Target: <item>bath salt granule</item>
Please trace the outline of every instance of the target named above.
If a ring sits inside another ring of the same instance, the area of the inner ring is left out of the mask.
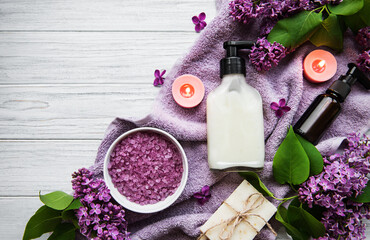
[[[163,136],[159,134],[150,132],[136,132],[129,135],[116,145],[110,156],[110,162],[108,166],[108,171],[112,179],[112,182],[119,192],[123,195],[130,201],[143,205],[150,204],[154,204],[165,199],[169,196],[175,193],[181,182],[183,170],[182,159],[180,152],[174,144]]]

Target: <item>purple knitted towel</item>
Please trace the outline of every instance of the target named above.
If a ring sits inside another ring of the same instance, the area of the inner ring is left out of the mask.
[[[233,22],[228,13],[228,0],[217,1],[218,14],[203,31],[194,45],[184,57],[180,59],[167,76],[151,113],[147,118],[136,122],[132,122],[119,118],[115,119],[108,128],[99,149],[95,164],[92,168],[97,176],[102,177],[102,169],[104,157],[111,143],[120,135],[130,129],[140,126],[148,126],[160,128],[168,132],[177,138],[185,149],[189,163],[189,177],[184,192],[175,204],[169,208],[156,214],[139,214],[128,211],[126,217],[129,223],[129,229],[132,233],[132,239],[192,239],[199,235],[199,228],[243,180],[235,173],[213,172],[209,170],[207,160],[206,135],[206,100],[193,109],[185,109],[177,105],[171,96],[171,85],[175,78],[184,74],[192,74],[198,76],[204,83],[206,95],[220,84],[219,69],[219,62],[224,56],[223,42],[229,40],[256,40],[259,30],[257,24],[244,25]],[[354,62],[357,55],[356,45],[352,39],[351,33],[347,32],[344,44],[345,48],[343,52],[334,54],[338,62],[338,71],[333,80],[322,84],[311,84],[302,77],[302,63],[305,56],[316,47],[307,43],[288,56],[276,67],[267,72],[259,73],[247,62],[247,76],[246,81],[260,92],[263,99],[264,119],[266,146],[266,157],[264,170],[259,174],[263,181],[277,197],[283,197],[288,194],[289,188],[274,182],[272,174],[272,162],[274,154],[286,134],[288,126],[294,124],[317,95],[323,93],[332,82],[347,71],[347,62]],[[357,85],[353,87],[352,91],[343,106],[342,112],[334,123],[327,131],[317,147],[323,154],[327,154],[335,150],[347,134],[354,131],[364,132],[369,128],[370,110],[368,106],[370,100],[365,89]],[[279,120],[270,108],[270,102],[276,102],[281,98],[285,98],[292,109]],[[209,202],[202,206],[192,197],[193,193],[198,191],[205,185],[211,186],[211,192],[212,196]],[[258,234],[257,239],[274,239],[273,235],[267,229]]]

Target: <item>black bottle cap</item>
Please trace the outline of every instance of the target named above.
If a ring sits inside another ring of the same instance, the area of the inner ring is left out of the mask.
[[[351,90],[352,85],[358,80],[366,89],[370,89],[370,79],[368,79],[354,63],[349,63],[348,66],[349,70],[347,71],[346,75],[342,75],[339,79],[332,84],[327,91],[329,93],[334,93],[338,98],[340,102],[343,102],[350,92]]]
[[[220,73],[221,79],[224,75],[229,74],[241,74],[246,75],[246,72],[245,61],[242,57],[238,56],[238,50],[241,49],[250,49],[254,44],[254,42],[250,41],[226,41],[228,42],[224,42],[223,46],[226,50],[227,52],[227,56],[220,61]]]

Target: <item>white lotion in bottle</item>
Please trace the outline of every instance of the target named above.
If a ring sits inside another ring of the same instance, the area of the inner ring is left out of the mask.
[[[224,43],[224,47],[227,51],[227,57],[221,60],[221,73],[222,83],[213,91],[208,95],[207,102],[207,134],[208,156],[208,161],[210,169],[233,171],[259,170],[263,168],[265,155],[262,99],[258,91],[246,83],[245,74],[245,63],[244,59],[238,56],[238,49],[250,49],[254,42],[244,41],[230,41]]]

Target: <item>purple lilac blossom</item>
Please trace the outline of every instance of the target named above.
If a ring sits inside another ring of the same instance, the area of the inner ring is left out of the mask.
[[[208,185],[204,185],[200,191],[193,194],[193,197],[197,199],[199,204],[203,205],[207,202],[208,202],[211,196],[210,191],[210,189]]]
[[[206,14],[203,12],[198,15],[200,16],[194,16],[193,15],[192,20],[195,25],[195,31],[199,33],[202,30],[207,26],[207,24],[204,20],[206,19]]]
[[[290,107],[286,106],[286,100],[283,98],[279,100],[279,103],[273,102],[270,105],[271,109],[275,111],[275,115],[279,118],[281,118],[285,112],[289,112],[291,109]]]
[[[265,37],[262,38],[258,38],[258,39],[255,45],[253,46],[249,55],[250,61],[255,68],[259,71],[266,71],[270,69],[273,65],[277,65],[280,61],[281,59],[285,57],[287,53],[287,49],[282,45],[276,42],[275,41],[272,45]]]
[[[258,17],[261,9],[258,4],[253,1],[249,0],[234,0],[229,3],[230,13],[230,14],[234,21],[236,21],[241,22],[245,24],[250,22],[250,20]]]
[[[356,39],[359,44],[365,49],[366,49],[370,48],[370,25],[359,30],[356,36]]]
[[[260,28],[260,34],[262,37],[266,37],[270,32],[273,28],[277,21],[278,20],[274,20],[267,18],[266,18],[262,20]]]
[[[229,3],[230,14],[234,21],[241,22],[245,24],[250,22],[251,19],[259,18],[266,19],[270,19],[279,20],[293,15],[303,10],[312,10],[320,5],[316,2],[308,0],[261,0],[257,1],[251,0],[234,0]]]
[[[349,145],[342,154],[335,154],[329,157],[324,158],[324,170],[319,174],[311,177],[299,187],[299,199],[310,207],[317,205],[325,208],[321,221],[324,225],[326,229],[326,234],[322,237],[318,238],[319,240],[344,239],[365,239],[364,235],[366,226],[362,223],[362,219],[370,219],[370,203],[357,203],[352,201],[350,197],[355,197],[361,194],[368,181],[367,174],[370,174],[370,153],[369,138],[364,135],[361,139],[359,134],[352,133],[347,139]]]
[[[160,74],[160,70],[156,69],[154,73],[155,79],[153,83],[154,86],[163,85],[164,81],[164,77],[163,76],[166,72],[166,70],[163,70]]]
[[[331,4],[336,5],[342,2],[344,0],[314,0],[314,2],[319,3],[321,5]]]
[[[245,24],[250,22],[251,19],[262,18],[260,29],[260,33],[262,37],[266,37],[271,31],[278,20],[291,16],[303,10],[312,10],[320,6],[319,3],[312,0],[256,0],[258,1],[250,0],[234,0],[229,3],[230,15],[233,19],[235,21],[241,22]],[[258,71],[268,71],[273,65],[277,65],[280,60],[288,54],[288,51],[280,43],[268,44],[267,40],[259,40],[262,45],[253,49],[250,56],[251,63],[255,66]],[[273,48],[273,50],[269,49]]]
[[[113,203],[113,199],[111,198],[109,190],[102,179],[94,179],[92,172],[84,168],[82,168],[72,174],[72,187],[74,191],[74,199],[80,199],[83,206],[76,210],[76,215],[80,229],[81,234],[89,238],[99,240],[111,239],[122,240],[130,240],[130,234],[127,230],[127,223],[125,219],[125,211],[120,205]]]
[[[358,66],[362,71],[370,73],[370,49],[368,50],[363,52],[359,55],[357,60]]]

